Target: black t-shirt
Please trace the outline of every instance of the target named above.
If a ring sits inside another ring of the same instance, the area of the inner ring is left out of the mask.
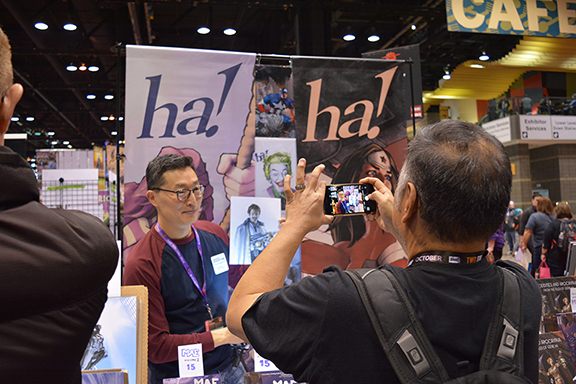
[[[304,279],[298,283],[262,295],[247,312],[242,319],[243,328],[250,342],[259,354],[275,363],[280,370],[293,374],[296,380],[311,383],[399,383],[387,360],[352,280],[340,268],[332,266],[326,269],[322,274]],[[471,371],[477,370],[488,326],[492,317],[501,287],[501,281],[495,266],[483,260],[477,264],[461,265],[424,262],[403,269],[387,265],[385,267],[396,275],[408,296],[426,332],[451,378],[458,376],[456,364],[467,359]],[[541,306],[539,289],[535,281],[519,264],[498,260],[499,265],[516,272],[523,284],[525,308],[525,339],[524,356],[526,377],[537,383],[537,345]]]

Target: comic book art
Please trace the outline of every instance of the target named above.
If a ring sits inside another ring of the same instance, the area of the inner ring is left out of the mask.
[[[539,384],[562,383],[572,383],[576,375],[576,369],[568,347],[569,345],[561,332],[556,331],[539,335],[538,358]]]
[[[538,279],[537,282],[540,288],[542,299],[542,310],[541,333],[559,331],[558,327],[557,314],[569,313],[573,312],[572,305],[573,292],[576,288],[576,278],[573,276],[562,277],[542,279]]]
[[[289,66],[269,65],[256,65],[254,83],[256,103],[256,137],[278,137],[295,138],[295,105],[292,96],[292,81],[291,74],[292,70]]]
[[[320,163],[325,165],[324,180],[329,184],[357,183],[362,177],[378,177],[394,192],[407,146],[406,126],[409,120],[409,110],[404,105],[405,78],[398,69],[399,63],[376,60],[359,61],[301,58],[293,58],[294,95],[298,117],[296,121],[297,155],[307,159],[307,173]],[[337,265],[344,269],[352,268],[373,267],[387,263],[402,266],[407,264],[407,257],[392,235],[381,230],[377,223],[365,215],[345,217],[336,217],[330,225],[308,235],[302,245],[302,272],[306,274],[319,274],[326,266]]]
[[[284,189],[284,180],[287,175],[295,175],[296,171],[297,158],[296,149],[296,140],[284,138],[269,138],[257,137],[255,140],[255,149],[253,157],[255,168],[255,197],[273,197],[281,199],[281,209],[285,210],[286,200]],[[294,191],[295,182],[292,178],[291,185],[291,189]]]
[[[274,236],[278,231],[278,221],[280,218],[280,200],[275,198],[232,197],[231,216],[231,228],[230,265],[238,265],[236,264],[244,265],[251,264],[271,241]]]

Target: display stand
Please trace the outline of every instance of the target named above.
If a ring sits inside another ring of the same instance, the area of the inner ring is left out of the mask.
[[[82,384],[129,384],[128,372],[124,370],[118,369],[103,369],[101,370],[88,370],[82,371]]]
[[[137,296],[137,342],[136,383],[139,384],[146,384],[148,381],[148,367],[147,363],[148,355],[148,314],[149,310],[148,305],[148,291],[147,287],[138,285],[140,286],[121,286],[121,292],[122,296]]]

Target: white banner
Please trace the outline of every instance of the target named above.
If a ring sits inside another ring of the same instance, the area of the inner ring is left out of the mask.
[[[576,118],[573,116],[551,116],[551,120],[552,138],[556,140],[576,140]]]
[[[520,115],[520,129],[521,139],[530,139],[528,140],[537,139],[548,140],[552,138],[551,129],[550,116],[540,115]]]
[[[148,162],[159,154],[176,153],[192,156],[201,183],[207,185],[200,218],[220,223],[229,205],[223,182],[224,175],[217,171],[222,158],[232,157],[230,164],[235,164],[235,157],[239,152],[249,116],[252,93],[253,74],[256,54],[192,49],[142,46],[127,46],[126,73],[125,152],[126,156],[125,169],[126,198],[125,207],[125,226],[136,220],[144,231],[155,219],[154,210],[146,208],[145,189],[140,187]],[[128,246],[137,242],[140,236],[134,231],[134,239],[128,239]],[[252,155],[252,147],[248,156]]]
[[[506,117],[501,119],[496,120],[485,123],[482,126],[486,131],[495,137],[501,142],[503,143],[511,141],[511,126],[510,117]]]

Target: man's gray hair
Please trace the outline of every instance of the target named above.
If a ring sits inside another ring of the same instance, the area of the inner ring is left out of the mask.
[[[396,209],[400,208],[399,203],[408,182],[413,183],[417,192],[419,204],[418,214],[427,223],[428,231],[443,241],[460,243],[469,241],[488,240],[497,230],[502,223],[509,203],[512,180],[510,161],[503,145],[495,138],[478,125],[462,121],[448,120],[419,129],[415,137],[409,144],[406,159],[399,177],[396,199]]]

